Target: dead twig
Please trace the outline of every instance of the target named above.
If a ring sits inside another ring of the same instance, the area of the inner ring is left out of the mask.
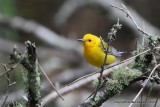
[[[52,87],[62,100],[64,100],[64,99],[61,95],[57,90],[55,86],[54,86],[45,72],[40,64],[38,62],[38,65],[40,68],[42,72],[45,76]]]
[[[140,90],[133,100],[132,103],[130,103],[129,107],[132,107],[133,103],[134,105],[133,101],[134,103],[142,92],[149,81],[152,75],[155,71],[160,65],[160,64],[159,64],[155,66],[148,77],[148,79],[147,80],[143,82],[141,90]]]
[[[6,64],[2,64],[2,65],[4,68],[6,72],[2,75],[6,78],[7,82],[7,85],[8,83],[7,88],[6,95],[2,105],[1,106],[1,107],[5,107],[6,102],[8,98],[10,90],[11,90],[11,86],[15,84],[16,82],[11,83],[10,76],[9,72],[13,70],[15,68],[13,67],[9,69],[7,68]]]
[[[138,31],[139,31],[143,34],[147,36],[152,36],[146,32],[139,27],[132,15],[126,6],[122,3],[123,8],[118,7],[114,5],[110,4],[111,6],[119,10],[120,10],[126,14],[127,16],[128,17],[132,20],[136,27]]]
[[[145,105],[153,89],[153,87],[155,83],[156,82],[153,82],[150,88],[145,100],[144,105],[143,103],[142,107],[145,107]]]
[[[10,69],[6,68],[5,68],[6,70],[7,71],[1,74],[0,75],[0,76],[4,75],[8,73],[14,69],[19,65],[21,61],[19,61],[19,62],[12,66]],[[4,63],[3,66],[5,66]]]
[[[155,107],[156,107],[158,100],[160,96],[160,90],[159,92],[156,99],[154,106]]]

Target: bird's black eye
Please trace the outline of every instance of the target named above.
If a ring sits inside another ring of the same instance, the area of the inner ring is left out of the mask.
[[[91,39],[87,40],[90,42],[91,42]]]

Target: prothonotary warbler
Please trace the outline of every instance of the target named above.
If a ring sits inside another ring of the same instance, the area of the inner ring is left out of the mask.
[[[102,66],[104,62],[105,54],[100,38],[92,34],[85,34],[83,38],[84,39],[78,39],[78,40],[83,42],[83,54],[86,60],[92,65],[97,66],[95,67],[100,67]],[[107,65],[109,65],[117,61],[120,56],[119,52],[114,48],[110,46],[107,54],[107,59],[105,63]],[[103,43],[106,49],[108,47],[108,43],[105,42]]]

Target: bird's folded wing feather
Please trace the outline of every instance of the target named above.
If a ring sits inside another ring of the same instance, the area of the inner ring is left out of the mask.
[[[111,46],[110,45],[108,52],[108,53],[113,55],[117,57],[121,57],[121,55],[118,51],[118,50]],[[105,47],[107,48],[108,47],[108,43],[104,43]]]

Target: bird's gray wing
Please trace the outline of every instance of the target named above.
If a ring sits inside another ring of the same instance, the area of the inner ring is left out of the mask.
[[[118,51],[118,50],[113,47],[110,46],[109,49],[109,53],[112,54],[117,57],[121,57],[121,55]]]

